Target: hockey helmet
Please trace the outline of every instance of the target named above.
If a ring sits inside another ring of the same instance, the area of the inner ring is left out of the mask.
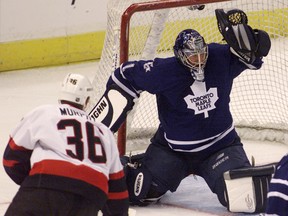
[[[59,98],[59,102],[62,101],[66,101],[71,102],[75,104],[77,104],[85,108],[87,104],[87,100],[91,95],[93,88],[91,83],[88,78],[82,75],[78,74],[73,74],[69,73],[65,78],[62,84],[60,93]]]
[[[176,58],[184,65],[189,68],[194,79],[198,81],[204,81],[204,68],[206,64],[208,56],[208,48],[203,37],[195,30],[191,29],[187,29],[182,31],[178,34],[178,35],[176,39],[174,47],[173,47]]]

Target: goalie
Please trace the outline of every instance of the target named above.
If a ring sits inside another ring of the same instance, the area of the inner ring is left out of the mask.
[[[116,132],[128,113],[133,107],[134,101],[145,91],[156,95],[160,125],[145,153],[130,157],[124,156],[122,160],[126,170],[126,176],[131,204],[144,205],[157,201],[168,191],[174,192],[184,178],[192,173],[204,178],[212,192],[217,194],[220,203],[232,212],[263,212],[265,207],[268,183],[274,170],[274,166],[253,167],[250,163],[243,148],[243,145],[234,127],[229,105],[233,81],[240,74],[247,69],[259,70],[263,63],[263,57],[269,53],[271,44],[269,36],[265,31],[253,29],[249,26],[247,16],[243,11],[235,9],[226,12],[220,8],[216,13],[219,30],[228,44],[206,44],[204,39],[197,30],[189,29],[181,31],[177,37],[173,48],[175,56],[150,60],[133,61],[123,63],[111,76],[107,85],[107,89],[101,101],[108,104],[102,111],[99,119]],[[94,117],[100,113],[96,110],[101,110],[98,105],[89,113]],[[120,106],[116,106],[118,100],[122,101]]]

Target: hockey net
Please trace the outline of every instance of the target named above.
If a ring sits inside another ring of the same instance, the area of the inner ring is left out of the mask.
[[[247,71],[243,73],[235,80],[231,96],[231,109],[234,119],[234,123],[240,136],[249,139],[265,140],[284,142],[288,142],[288,102],[287,98],[288,84],[288,0],[234,0],[230,1],[212,0],[163,0],[147,2],[149,0],[109,0],[108,5],[108,13],[106,37],[99,65],[93,83],[95,90],[90,108],[94,105],[102,95],[105,89],[105,85],[110,75],[119,64],[126,60],[151,59],[158,57],[164,57],[173,55],[172,48],[178,33],[187,28],[193,28],[203,35],[207,43],[213,42],[224,43],[217,27],[215,15],[215,9],[220,8],[226,9],[237,8],[241,9],[247,13],[249,25],[253,28],[263,29],[269,33],[272,43],[272,47],[268,56],[264,59],[265,63],[260,71]],[[143,92],[133,112],[129,116],[125,127],[118,131],[118,145],[123,154],[127,145],[127,150],[143,148],[150,142],[149,140],[157,129],[158,123],[157,109],[155,96]],[[201,10],[195,9],[195,5],[205,4],[205,8]],[[124,142],[127,137],[127,144]]]

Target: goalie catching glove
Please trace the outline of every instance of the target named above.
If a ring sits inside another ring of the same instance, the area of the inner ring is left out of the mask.
[[[222,9],[216,9],[215,12],[217,20],[218,27],[220,32],[231,49],[231,52],[237,56],[243,61],[248,64],[253,64],[256,58],[256,57],[260,57],[267,56],[269,52],[271,45],[270,37],[266,32],[262,30],[252,29],[248,24],[248,19],[246,14],[242,10],[236,9],[230,10],[226,12]]]

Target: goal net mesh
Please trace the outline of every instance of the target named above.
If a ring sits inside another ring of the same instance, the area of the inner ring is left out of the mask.
[[[179,32],[187,28],[195,29],[204,37],[207,43],[213,42],[224,43],[218,30],[215,15],[215,9],[222,8],[226,10],[234,8],[242,9],[248,16],[248,23],[251,27],[267,31],[271,38],[272,44],[271,50],[268,56],[264,58],[264,63],[261,69],[257,71],[248,70],[235,79],[231,96],[231,109],[237,130],[242,138],[283,142],[288,142],[288,101],[287,97],[288,89],[288,0],[234,0],[207,4],[203,10],[198,10],[186,5],[169,8],[164,7],[159,10],[136,11],[129,22],[129,39],[128,60],[151,59],[158,57],[172,56],[175,39]],[[120,65],[120,46],[121,16],[130,5],[148,1],[140,0],[109,0],[108,5],[108,13],[106,37],[101,57],[93,82],[95,90],[90,108],[94,106],[104,92],[106,83],[111,73]],[[155,96],[144,92],[127,120],[127,150],[147,144],[159,125]]]

